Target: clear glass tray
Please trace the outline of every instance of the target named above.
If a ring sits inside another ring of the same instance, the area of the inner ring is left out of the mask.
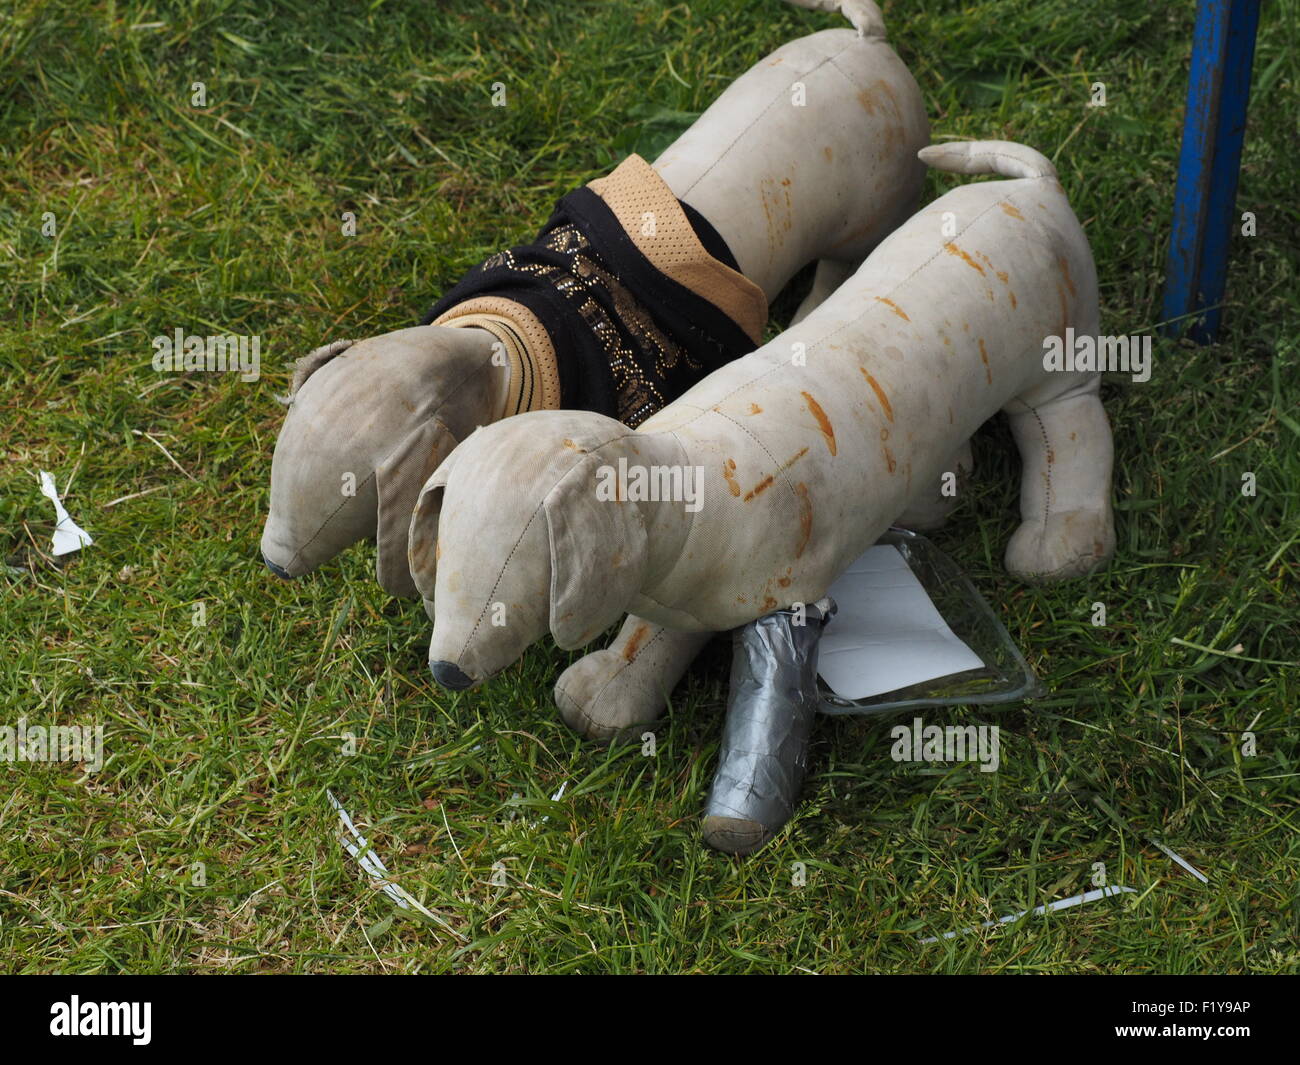
[[[921,708],[958,705],[987,705],[1017,702],[1043,694],[1042,686],[990,606],[958,566],[923,535],[893,527],[877,543],[893,545],[900,552],[950,628],[983,662],[984,666],[860,700],[846,700],[836,695],[819,678],[820,712],[833,715],[850,714],[867,715]]]

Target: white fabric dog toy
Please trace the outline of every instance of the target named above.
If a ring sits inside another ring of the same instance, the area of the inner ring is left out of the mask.
[[[1021,523],[1005,551],[1009,571],[1029,580],[1055,580],[1087,573],[1106,562],[1115,546],[1110,497],[1112,442],[1095,372],[1051,372],[1044,363],[1044,338],[1098,333],[1097,285],[1090,249],[1049,161],[1029,148],[1004,141],[932,145],[919,155],[938,169],[1010,178],[958,187],[932,203],[884,241],[853,276],[807,318],[748,357],[723,367],[635,430],[605,417],[574,411],[535,412],[478,430],[442,463],[421,491],[410,529],[410,566],[419,590],[438,603],[428,657],[436,680],[450,688],[464,688],[503,669],[549,629],[560,647],[581,647],[626,611],[655,624],[692,632],[723,631],[795,602],[813,602],[918,494],[939,483],[978,426],[1001,409],[1007,411],[1022,459]]]
[[[829,30],[791,42],[764,59],[730,87],[651,167],[635,157],[580,193],[617,218],[631,244],[667,277],[718,306],[750,335],[739,356],[759,343],[769,301],[805,263],[821,262],[806,312],[916,207],[924,174],[914,154],[929,138],[920,90],[882,36],[875,4],[856,0],[849,7],[861,32]],[[377,579],[392,594],[415,595],[406,561],[407,527],[418,489],[438,465],[475,427],[524,410],[592,406],[587,394],[600,383],[572,366],[566,329],[590,325],[587,303],[561,307],[548,323],[513,299],[505,307],[477,298],[441,312],[436,323],[355,342],[337,341],[300,360],[292,382],[292,404],[276,445],[262,551],[268,567],[282,578],[306,574],[362,538],[377,538]],[[622,352],[611,347],[605,391],[617,393],[616,416],[646,417],[712,369],[664,347],[652,366],[629,369]],[[706,253],[685,214],[697,211],[734,256],[739,273]],[[672,309],[645,299],[629,310],[621,327],[657,339],[658,314]],[[555,230],[542,254],[574,253],[578,273],[595,274],[570,233]],[[679,371],[670,388],[641,388],[662,364]],[[622,306],[618,278],[604,283],[606,302]],[[484,265],[510,263],[508,252]]]

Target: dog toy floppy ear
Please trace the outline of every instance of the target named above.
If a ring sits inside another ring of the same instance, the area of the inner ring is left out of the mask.
[[[572,649],[583,646],[617,621],[624,612],[624,606],[640,589],[646,563],[647,535],[638,504],[624,499],[601,499],[597,491],[598,463],[594,455],[570,471],[544,500],[550,547],[551,584],[549,628],[560,648]]]
[[[289,399],[292,400],[310,377],[326,363],[338,356],[354,345],[357,341],[349,339],[335,341],[319,347],[296,361],[293,374]]]
[[[358,541],[374,538],[378,547],[377,578],[389,594],[412,597],[416,591],[406,566],[406,541],[411,509],[425,480],[474,425],[493,419],[500,402],[503,371],[492,363],[493,335],[481,329],[426,326],[400,330],[359,341],[343,341],[323,346],[298,362],[293,379],[290,409],[276,444],[271,473],[270,509],[262,539],[262,553],[269,570],[285,579],[307,574]]]
[[[456,447],[456,438],[440,419],[434,418],[418,426],[377,466],[375,477],[377,500],[376,574],[379,584],[390,594],[401,597],[414,597],[418,590],[408,566],[409,530],[413,507],[421,492],[421,487]]]
[[[454,449],[446,455],[420,488],[407,525],[407,564],[416,591],[423,598],[427,615],[432,619],[438,550],[438,526],[446,485],[457,459]]]
[[[472,433],[430,479],[416,504],[410,530],[410,565],[422,596],[434,600],[429,653],[430,669],[440,685],[458,691],[494,676],[550,631],[561,648],[581,647],[616,622],[648,582],[655,562],[646,523],[671,524],[657,540],[669,554],[678,549],[686,527],[680,505],[653,503],[672,488],[636,475],[661,464],[629,466],[629,455],[642,464],[658,454],[635,448],[640,438],[620,422],[592,411],[537,411],[505,419]]]

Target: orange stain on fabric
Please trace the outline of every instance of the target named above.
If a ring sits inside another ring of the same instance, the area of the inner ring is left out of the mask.
[[[752,489],[744,496],[743,502],[749,502],[764,491],[773,484],[775,479],[774,475],[769,475],[764,478]]]
[[[743,501],[747,503],[759,495],[774,483],[776,476],[784,472],[791,467],[805,455],[807,454],[808,448],[804,447],[779,467],[774,473],[763,478],[755,487],[745,494]]]
[[[888,298],[882,297],[875,297],[877,302],[883,303],[887,306],[898,316],[904,320],[910,322],[910,318],[898,305]]]
[[[1064,257],[1057,257],[1058,264],[1062,272],[1067,286],[1072,297],[1077,298],[1077,289],[1070,272],[1068,260]]]
[[[822,408],[812,395],[807,392],[802,392],[807,408],[817,421],[820,430],[826,442],[829,451],[832,456],[837,455],[837,448],[833,426]]]
[[[886,394],[874,377],[864,368],[860,367],[860,371],[869,385],[875,393],[887,420],[892,423],[894,419],[892,407]]]
[[[649,625],[642,624],[637,626],[622,653],[622,657],[629,662],[633,661],[641,646],[650,632]]]
[[[960,258],[968,265],[979,272],[982,276],[985,273],[983,268],[967,253],[954,243],[949,242],[944,245],[945,250],[949,254]]]
[[[734,472],[736,465],[733,459],[728,459],[723,464],[723,472],[724,478],[732,495],[738,497],[741,493],[741,488],[735,477]]]

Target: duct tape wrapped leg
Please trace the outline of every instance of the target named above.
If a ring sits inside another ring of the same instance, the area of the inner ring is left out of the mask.
[[[772,612],[734,631],[730,692],[718,766],[704,814],[703,837],[708,846],[732,854],[747,855],[764,845],[791,817],[804,778],[811,727],[818,703],[816,678],[819,640],[825,624],[836,611],[830,598],[813,604]]]

